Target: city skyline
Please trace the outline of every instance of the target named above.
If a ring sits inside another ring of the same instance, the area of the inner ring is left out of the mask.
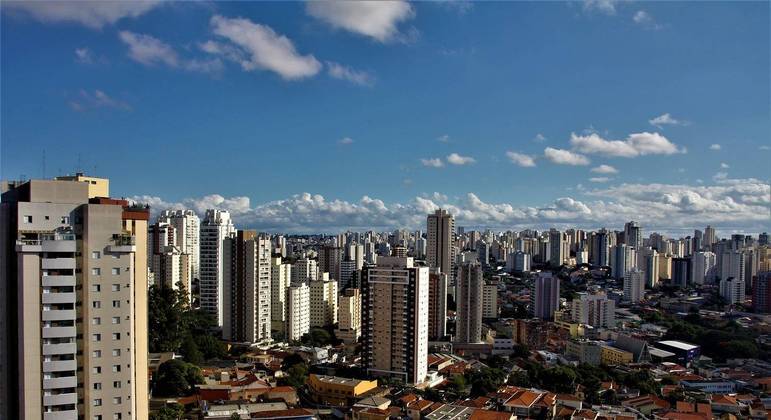
[[[629,220],[638,220],[646,231],[680,234],[712,224],[720,234],[767,232],[771,218],[771,189],[764,168],[771,154],[768,93],[769,55],[768,22],[768,3],[639,3],[586,1],[570,3],[510,3],[496,7],[482,3],[374,3],[363,9],[353,3],[215,3],[61,4],[4,2],[2,14],[2,179],[41,178],[81,171],[113,179],[115,194],[152,205],[153,214],[168,208],[191,208],[201,217],[208,208],[228,209],[239,227],[290,233],[333,233],[345,230],[421,228],[427,214],[440,207],[454,214],[458,227],[503,229],[570,227],[619,229]],[[145,149],[141,161],[124,157],[128,145]],[[175,170],[169,162],[189,162],[189,171]],[[185,22],[184,28],[169,28],[169,19]]]

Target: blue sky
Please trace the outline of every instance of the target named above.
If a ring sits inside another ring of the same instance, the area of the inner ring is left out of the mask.
[[[462,223],[481,226],[616,225],[624,216],[644,220],[652,227],[670,230],[709,222],[729,230],[768,230],[769,221],[768,163],[771,156],[769,93],[769,3],[619,2],[599,0],[569,3],[383,3],[362,7],[353,3],[60,3],[2,3],[1,178],[41,177],[44,149],[48,176],[74,172],[80,159],[83,170],[111,178],[113,195],[139,197],[160,207],[206,205],[229,207],[246,225],[299,231],[417,224],[432,205],[454,208]],[[306,221],[286,221],[300,208],[310,212]],[[372,209],[364,198],[382,201],[384,208]],[[305,192],[324,198],[302,199]],[[285,212],[273,219],[264,213]]]

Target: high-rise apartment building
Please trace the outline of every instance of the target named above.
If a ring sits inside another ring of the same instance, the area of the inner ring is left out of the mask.
[[[199,262],[200,256],[200,218],[191,210],[165,210],[158,216],[158,223],[167,223],[174,227],[175,243],[181,253],[189,255],[188,260],[190,275],[192,279],[200,279],[200,266]]]
[[[530,289],[530,311],[533,316],[545,320],[553,319],[554,312],[559,309],[560,289],[560,283],[559,278],[555,277],[549,272],[539,272],[534,279]]]
[[[437,268],[431,268],[429,273],[428,284],[429,289],[428,296],[428,335],[430,340],[441,340],[446,334],[448,281],[447,274],[443,273]]]
[[[362,302],[359,288],[347,288],[338,299],[338,327],[335,332],[336,337],[348,344],[356,343],[361,335],[361,318]]]
[[[609,252],[611,244],[610,235],[606,229],[600,229],[599,231],[595,232],[591,235],[591,239],[589,253],[589,257],[591,264],[599,266],[608,266],[610,262]]]
[[[310,295],[310,327],[323,327],[332,325],[337,323],[337,281],[328,277],[328,273],[322,273],[320,279],[309,281]]]
[[[498,282],[496,281],[485,283],[483,288],[482,311],[482,317],[491,319],[498,318],[499,313],[498,290]]]
[[[299,283],[292,283],[286,291],[286,327],[285,338],[288,342],[299,341],[303,335],[309,332],[310,326],[310,290],[306,282]]]
[[[705,229],[704,234],[703,245],[705,250],[711,250],[713,245],[717,242],[716,233],[715,229],[708,225]]]
[[[752,301],[754,310],[759,313],[771,313],[771,271],[759,272],[756,280],[753,285]]]
[[[153,278],[156,285],[177,289],[181,286],[187,293],[190,302],[192,298],[191,292],[192,288],[192,283],[189,260],[191,255],[182,252],[177,246],[167,246],[163,252],[153,254],[153,258],[151,263],[154,268]]]
[[[739,278],[729,277],[720,281],[720,291],[721,297],[725,300],[726,304],[731,305],[744,302],[745,298],[745,283],[743,279]]]
[[[316,279],[318,274],[317,261],[307,258],[301,258],[294,263],[291,270],[291,283],[307,282]]]
[[[624,235],[625,243],[629,246],[634,248],[639,251],[643,245],[643,238],[642,229],[639,223],[634,221],[630,221],[625,224],[624,229]]]
[[[729,278],[735,278],[745,280],[746,260],[744,252],[737,250],[724,250],[721,255],[720,268],[720,277],[722,281]]]
[[[415,266],[411,257],[404,258],[379,256],[377,266],[367,266],[362,271],[362,310],[363,338],[362,361],[369,374],[377,376],[387,376],[411,384],[423,383],[427,374],[428,340],[428,286],[429,267]]]
[[[571,316],[571,320],[575,323],[585,324],[594,327],[610,328],[615,327],[615,302],[607,297],[604,292],[590,293],[583,292],[578,294],[578,297],[574,299],[570,302]]]
[[[682,288],[686,287],[692,283],[691,276],[691,260],[688,258],[672,258],[672,283]]]
[[[440,268],[442,273],[446,273],[450,278],[454,274],[453,267],[455,259],[453,244],[455,225],[453,216],[445,210],[439,209],[434,213],[427,216],[427,236],[426,261],[430,267]]]
[[[481,341],[482,333],[482,329],[484,280],[482,274],[482,266],[477,262],[463,263],[458,270],[458,276],[456,292],[456,303],[457,307],[456,316],[456,334],[454,341],[461,343],[477,343]]]
[[[147,231],[149,212],[147,208],[130,205],[126,200],[109,199],[109,180],[78,175],[57,180],[36,180],[5,185],[0,206],[0,354],[0,418],[58,420],[104,418],[143,419],[148,417],[147,340]]]
[[[636,253],[636,249],[626,244],[617,244],[610,249],[612,249],[611,256],[611,273],[614,278],[618,279],[622,279],[627,271],[636,267],[637,258]]]
[[[292,265],[287,263],[282,263],[282,258],[278,256],[271,258],[271,329],[274,331],[285,331],[286,313],[286,303],[287,289],[291,281],[291,271]]]
[[[692,272],[691,277],[693,283],[699,285],[712,283],[715,281],[716,273],[716,257],[714,253],[710,251],[697,251],[691,257],[691,268]]]
[[[223,327],[224,311],[223,296],[225,287],[224,272],[224,266],[228,263],[223,258],[223,247],[225,239],[230,237],[236,232],[228,211],[211,209],[206,211],[206,215],[201,225],[200,236],[200,308],[216,317],[218,326]]]
[[[319,271],[329,273],[330,278],[338,283],[338,290],[342,289],[345,285],[341,282],[341,264],[344,258],[344,248],[342,247],[325,246],[319,250],[318,261],[318,267]]]
[[[634,303],[640,302],[643,299],[645,291],[645,279],[644,272],[636,268],[626,272],[624,279],[623,287],[624,293],[624,300]]]
[[[558,267],[562,265],[569,256],[569,245],[566,240],[565,234],[555,229],[551,229],[549,233],[549,245],[550,253],[549,262],[552,267]]]
[[[255,230],[239,230],[231,237],[224,240],[223,251],[225,284],[222,301],[224,302],[223,317],[223,336],[226,340],[255,343],[271,340],[271,254],[272,246],[269,238],[260,237]]]

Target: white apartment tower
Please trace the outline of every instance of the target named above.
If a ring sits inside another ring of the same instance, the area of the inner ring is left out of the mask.
[[[200,220],[193,210],[165,210],[159,216],[158,221],[167,223],[174,227],[175,240],[175,244],[179,249],[181,253],[190,255],[189,260],[190,274],[191,278],[200,279],[200,245],[199,241],[200,237]]]
[[[415,266],[411,257],[396,257],[380,256],[378,260],[378,265],[365,267],[362,274],[362,313],[363,335],[362,363],[370,375],[390,377],[411,384],[419,384],[425,380],[427,373],[428,341],[428,283],[429,267]]]
[[[309,332],[310,326],[310,314],[309,310],[310,300],[310,289],[305,282],[291,284],[286,290],[286,327],[285,338],[287,342],[299,341],[303,335]]]
[[[216,317],[218,326],[223,327],[224,313],[223,297],[225,285],[224,278],[224,271],[223,246],[225,239],[230,237],[236,232],[228,211],[211,209],[206,211],[206,215],[201,225],[200,236],[200,308]]]
[[[615,327],[615,302],[607,297],[604,292],[592,293],[585,293],[579,293],[578,298],[572,300],[570,304],[571,312],[571,319],[573,322],[588,325],[595,327],[610,328]]]
[[[645,282],[644,272],[635,268],[627,271],[624,277],[623,289],[624,291],[624,300],[634,303],[640,302],[644,298]]]

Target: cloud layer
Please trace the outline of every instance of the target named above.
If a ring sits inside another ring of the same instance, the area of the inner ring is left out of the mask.
[[[320,195],[305,193],[252,206],[249,197],[236,197],[226,198],[216,194],[169,203],[159,197],[135,196],[134,201],[150,204],[154,213],[171,208],[190,208],[202,216],[207,208],[219,208],[231,211],[239,228],[254,228],[267,231],[293,233],[336,232],[348,229],[422,228],[425,223],[425,215],[440,207],[448,209],[456,218],[457,225],[469,227],[487,227],[499,229],[539,228],[576,226],[585,228],[616,227],[630,220],[639,220],[647,231],[684,231],[710,224],[726,231],[741,231],[758,232],[766,229],[771,207],[771,187],[758,179],[722,179],[709,186],[693,186],[681,184],[624,184],[586,191],[587,201],[564,196],[540,207],[515,206],[507,203],[488,203],[471,192],[455,200],[439,193],[417,197],[407,202],[387,204],[381,200],[366,196],[355,202],[326,198]]]
[[[570,143],[577,152],[588,154],[596,154],[613,157],[624,157],[629,158],[646,155],[652,155],[657,154],[668,155],[685,152],[685,150],[680,148],[662,135],[658,133],[643,132],[630,134],[625,140],[606,140],[596,133],[585,135],[579,135],[571,133]]]

